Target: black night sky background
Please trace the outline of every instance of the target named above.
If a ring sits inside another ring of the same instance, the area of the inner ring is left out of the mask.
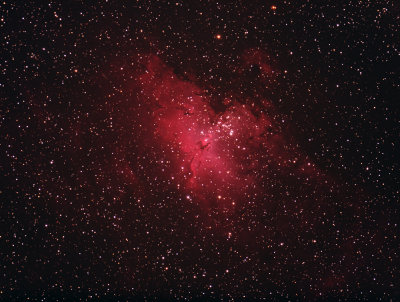
[[[4,1],[0,3],[0,301],[75,301],[79,300],[136,301],[231,301],[400,300],[399,266],[400,120],[400,4],[395,1],[293,1],[289,0],[221,1]]]

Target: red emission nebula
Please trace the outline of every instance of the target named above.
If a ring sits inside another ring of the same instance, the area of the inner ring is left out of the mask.
[[[400,164],[399,123],[399,30],[394,26],[399,20],[399,1],[329,1],[323,5],[309,1],[206,1],[72,1],[63,6],[62,1],[4,1],[0,15],[0,27],[4,33],[2,40],[0,116],[0,236],[1,264],[0,301],[81,301],[90,299],[113,301],[383,301],[400,298],[399,225]]]
[[[194,84],[179,79],[156,55],[142,56],[145,66],[145,71],[136,76],[137,80],[133,83],[140,92],[138,108],[144,110],[136,115],[144,119],[140,121],[148,129],[143,131],[144,140],[151,143],[150,149],[157,148],[163,150],[164,161],[158,161],[161,176],[185,192],[188,202],[199,202],[206,208],[216,208],[223,212],[233,213],[236,205],[245,203],[253,197],[261,194],[259,180],[271,169],[280,174],[288,174],[309,179],[322,180],[322,176],[314,164],[286,141],[279,124],[270,117],[270,112],[248,105],[241,104],[232,98],[224,100],[230,106],[221,113],[216,113],[210,104],[210,97]],[[273,110],[272,105],[266,100],[262,100],[265,107]],[[150,109],[151,114],[142,114]]]
[[[214,245],[220,240],[230,240],[244,249],[246,254],[268,253],[268,249],[278,245],[283,253],[273,255],[274,263],[257,264],[258,270],[270,272],[269,282],[307,282],[304,274],[320,275],[318,291],[327,290],[342,286],[356,262],[355,249],[352,238],[361,232],[361,224],[350,217],[361,216],[359,207],[362,193],[350,194],[347,187],[321,170],[301,149],[270,101],[265,99],[254,102],[245,102],[237,97],[225,98],[225,110],[217,111],[211,106],[213,96],[193,82],[181,78],[156,55],[140,54],[133,61],[131,75],[125,89],[130,91],[130,96],[120,103],[112,102],[108,104],[118,136],[118,146],[112,150],[114,160],[110,167],[114,179],[118,179],[129,186],[129,191],[119,190],[117,194],[122,201],[125,193],[136,199],[137,206],[153,213],[152,223],[161,225],[174,218],[180,229],[185,229],[189,220],[196,225],[198,235],[213,238],[208,244]],[[307,270],[293,271],[294,277],[273,275],[274,269],[291,263],[307,263]],[[265,59],[264,54],[251,50],[244,54],[242,64],[252,64]],[[324,249],[334,256],[326,260],[331,265],[321,269],[315,260]],[[272,68],[265,64],[261,66],[261,77],[273,76]],[[167,213],[172,206],[180,216],[173,218]],[[340,234],[332,225],[343,228]],[[255,270],[253,262],[248,269]]]
[[[155,55],[138,55],[140,67],[128,86],[134,93],[130,100],[130,113],[125,112],[122,121],[126,128],[132,127],[131,135],[135,137],[135,158],[127,156],[130,152],[132,137],[128,137],[117,150],[122,158],[128,158],[123,173],[130,180],[133,187],[137,188],[146,179],[152,179],[149,185],[158,190],[178,190],[184,196],[182,203],[194,203],[200,207],[218,222],[229,220],[233,225],[242,211],[251,208],[262,208],[271,212],[279,204],[284,207],[284,215],[295,214],[300,225],[309,228],[309,220],[319,211],[326,213],[330,211],[329,201],[334,196],[344,198],[336,182],[330,177],[320,171],[309,157],[301,151],[293,138],[285,132],[284,121],[276,118],[274,106],[266,99],[261,100],[262,108],[254,103],[244,104],[235,98],[225,99],[226,109],[217,113],[211,106],[211,96],[193,83],[180,78]],[[265,55],[257,50],[250,50],[243,55],[243,64],[253,64],[265,59]],[[262,76],[273,75],[272,69],[264,62],[261,66]],[[293,224],[286,218],[279,222],[284,229],[286,223]]]

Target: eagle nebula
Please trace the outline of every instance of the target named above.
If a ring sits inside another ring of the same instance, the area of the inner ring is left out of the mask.
[[[225,3],[210,1],[156,1],[121,3],[109,0],[95,5],[73,0],[69,6],[52,2],[40,4],[10,4],[6,1],[0,11],[0,26],[3,30],[1,71],[4,77],[0,84],[6,93],[0,105],[0,197],[2,201],[0,207],[0,301],[77,301],[81,300],[134,301],[359,301],[394,300],[399,297],[398,216],[399,185],[398,94],[398,30],[393,25],[398,18],[399,6],[385,2],[350,1],[349,5],[329,0],[325,6],[287,1],[262,1]]]

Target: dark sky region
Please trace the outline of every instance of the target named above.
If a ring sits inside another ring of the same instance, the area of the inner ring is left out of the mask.
[[[399,197],[400,5],[395,1],[295,1],[283,0],[249,1],[3,1],[0,5],[0,301],[259,301],[387,301],[400,299],[399,268]]]

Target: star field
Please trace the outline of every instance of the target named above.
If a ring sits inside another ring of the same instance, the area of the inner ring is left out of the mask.
[[[40,3],[3,1],[0,5],[1,54],[0,155],[0,301],[77,301],[81,300],[134,301],[327,301],[394,301],[399,298],[399,116],[400,81],[399,38],[400,6],[393,1],[307,1],[299,3],[291,1],[116,1],[56,3],[52,1]]]

